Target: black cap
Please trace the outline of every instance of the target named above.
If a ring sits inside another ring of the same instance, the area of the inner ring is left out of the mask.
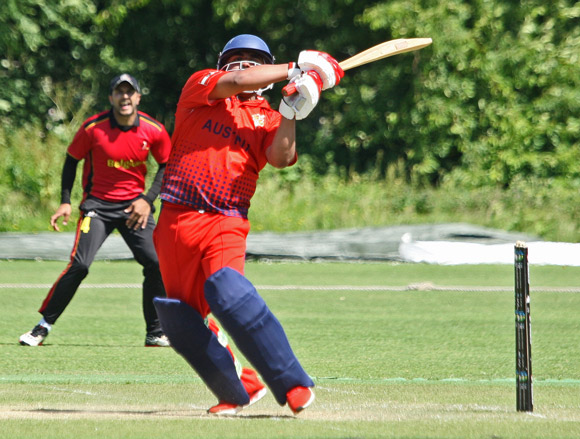
[[[132,76],[126,73],[117,76],[112,79],[110,86],[109,94],[112,95],[113,90],[118,87],[121,83],[126,82],[133,87],[133,89],[139,93],[141,93],[141,90],[138,81]]]

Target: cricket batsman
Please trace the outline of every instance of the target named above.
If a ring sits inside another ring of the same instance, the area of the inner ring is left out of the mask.
[[[172,138],[172,149],[163,180],[160,196],[163,207],[153,236],[168,297],[154,299],[163,330],[174,349],[187,360],[219,401],[207,411],[211,414],[232,415],[263,397],[267,389],[253,369],[236,367],[236,360],[225,342],[220,343],[219,330],[209,315],[214,316],[262,378],[280,405],[287,404],[295,415],[314,401],[313,382],[294,354],[282,326],[244,273],[246,239],[249,232],[248,211],[260,172],[268,164],[281,169],[297,162],[295,131],[296,121],[306,118],[317,105],[321,91],[338,85],[344,73],[334,58],[323,52],[307,50],[300,53],[297,62],[277,64],[267,44],[256,35],[242,34],[231,39],[219,55],[216,68],[194,72],[184,86],[177,105],[175,129]],[[261,95],[274,84],[290,80],[297,92],[282,99],[276,112]]]

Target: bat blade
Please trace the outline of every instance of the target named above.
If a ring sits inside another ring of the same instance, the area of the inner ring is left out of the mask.
[[[432,38],[411,38],[407,39],[397,39],[384,42],[363,51],[339,63],[340,67],[345,71],[369,63],[392,56],[421,49],[432,44]],[[296,92],[295,84],[291,83],[285,86],[282,90],[283,96],[289,96]]]
[[[381,43],[355,55],[339,63],[339,64],[344,71],[369,63],[392,56],[421,49],[430,45],[432,42],[432,38],[411,38],[409,39],[397,39]]]

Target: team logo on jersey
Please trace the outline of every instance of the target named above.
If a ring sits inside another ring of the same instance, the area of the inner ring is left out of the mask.
[[[254,124],[255,127],[264,127],[265,125],[265,115],[259,114],[253,114],[252,117]]]
[[[148,143],[145,139],[142,143],[142,150],[147,151],[149,151],[150,148]]]

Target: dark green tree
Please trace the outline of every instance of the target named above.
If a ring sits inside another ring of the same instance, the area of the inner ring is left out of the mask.
[[[572,0],[514,2],[507,0],[450,0],[444,3],[404,0],[371,2],[315,0],[211,0],[6,0],[0,11],[0,77],[5,85],[0,91],[0,115],[6,127],[40,123],[45,131],[60,134],[67,140],[85,116],[108,105],[106,95],[109,78],[124,70],[140,78],[145,95],[141,107],[171,128],[178,93],[192,71],[215,65],[218,53],[229,38],[240,33],[255,33],[265,38],[280,63],[296,59],[301,49],[326,50],[340,61],[375,44],[394,38],[431,37],[434,45],[420,51],[390,58],[349,71],[339,86],[324,93],[318,109],[298,126],[302,154],[319,174],[334,168],[346,176],[372,171],[381,174],[396,171],[413,184],[474,186],[493,185],[507,187],[514,178],[528,177],[567,179],[580,177],[578,138],[580,133],[579,99],[580,7]],[[281,84],[268,94],[274,106],[279,102]]]

